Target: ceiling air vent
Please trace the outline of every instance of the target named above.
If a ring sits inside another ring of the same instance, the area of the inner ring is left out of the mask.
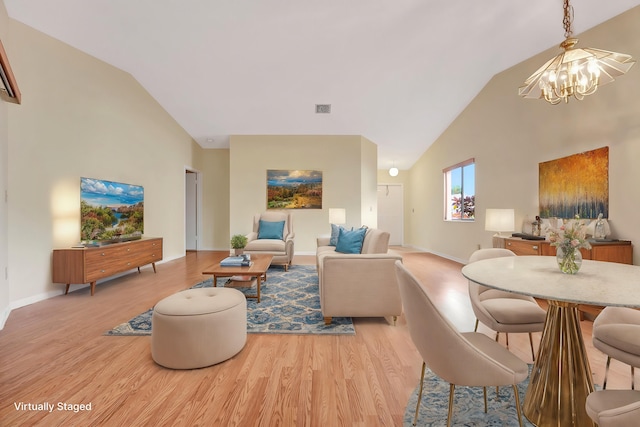
[[[315,106],[315,110],[316,114],[330,114],[331,112],[331,104],[316,104]]]

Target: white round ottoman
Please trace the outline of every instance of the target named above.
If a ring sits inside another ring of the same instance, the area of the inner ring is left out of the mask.
[[[247,331],[246,308],[247,304],[244,294],[235,289],[218,287],[185,290],[165,298],[158,302],[154,308],[152,319],[151,351],[153,360],[164,367],[175,369],[189,369],[205,367],[225,361],[239,352],[245,345]]]

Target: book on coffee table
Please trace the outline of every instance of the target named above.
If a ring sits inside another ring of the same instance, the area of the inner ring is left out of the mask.
[[[251,265],[251,261],[247,258],[242,256],[230,256],[220,261],[220,266],[225,267],[225,266],[230,267],[234,267],[249,266]]]

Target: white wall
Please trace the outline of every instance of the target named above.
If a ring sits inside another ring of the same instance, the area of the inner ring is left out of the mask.
[[[10,291],[9,282],[5,274],[8,268],[8,205],[5,199],[5,193],[7,189],[8,159],[8,109],[18,107],[0,100],[0,329],[2,329],[10,311]],[[9,19],[3,2],[0,2],[0,36],[10,61],[13,56],[13,50],[8,35],[8,27]]]
[[[323,209],[293,209],[296,254],[315,254],[316,236],[330,233],[328,210],[333,207],[346,208],[347,226],[359,227],[364,224],[371,226],[376,225],[375,209],[369,213],[369,208],[376,200],[377,146],[359,136],[308,136],[284,135],[250,136],[231,136],[230,160],[230,234],[245,234],[251,231],[253,215],[266,210],[266,171],[270,169],[299,170],[319,170],[323,172]]]
[[[164,237],[164,260],[184,256],[184,167],[200,168],[202,150],[191,138],[157,103],[132,76],[18,22],[9,19],[9,28],[13,68],[23,96],[22,105],[9,109],[8,154],[9,223],[8,244],[11,249],[8,256],[10,297],[11,306],[16,307],[61,293],[65,286],[51,283],[51,255],[54,248],[67,247],[79,241],[79,177],[89,177],[142,185],[145,191],[145,235]]]
[[[516,92],[524,80],[550,58],[560,52],[555,47],[495,76],[410,170],[410,203],[415,211],[409,214],[408,244],[456,259],[466,261],[477,245],[490,248],[492,233],[484,230],[484,213],[487,208],[515,208],[518,229],[525,214],[532,218],[538,213],[538,163],[605,146],[610,146],[609,160],[610,222],[615,237],[630,240],[640,246],[640,229],[637,224],[640,207],[640,167],[640,66],[635,65],[628,74],[599,89],[597,93],[581,101],[572,100],[567,104],[552,106],[541,100],[521,99]],[[476,221],[472,223],[453,223],[443,221],[443,186],[442,169],[472,157],[476,159]],[[578,36],[581,45],[627,53],[640,60],[640,6]],[[640,250],[635,250],[634,263],[640,265]]]

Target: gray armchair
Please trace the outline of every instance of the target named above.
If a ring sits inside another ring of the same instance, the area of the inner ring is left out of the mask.
[[[268,254],[273,256],[272,265],[283,265],[286,272],[291,264],[294,253],[294,240],[295,234],[293,230],[292,215],[290,212],[282,211],[268,211],[261,214],[256,214],[253,219],[253,231],[247,235],[248,242],[243,251],[249,254]]]

